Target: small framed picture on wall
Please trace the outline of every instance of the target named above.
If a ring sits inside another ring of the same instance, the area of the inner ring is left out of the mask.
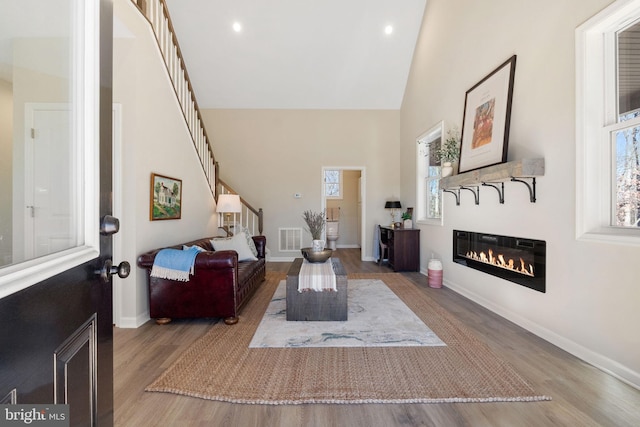
[[[181,219],[182,186],[182,180],[153,173],[151,174],[150,203],[150,221],[158,220]]]

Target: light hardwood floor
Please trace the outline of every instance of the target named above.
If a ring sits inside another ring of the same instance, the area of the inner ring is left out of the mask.
[[[417,286],[462,320],[475,334],[515,368],[539,394],[551,396],[553,401],[514,403],[389,404],[331,405],[327,404],[285,405],[276,406],[231,404],[161,393],[145,393],[144,388],[162,372],[195,340],[202,336],[215,320],[194,320],[176,321],[162,327],[150,322],[137,329],[114,329],[115,426],[367,426],[533,426],[537,427],[554,426],[640,426],[640,392],[448,289],[432,289],[427,286],[425,277],[417,273],[403,273]],[[391,272],[387,267],[360,261],[359,249],[339,249],[338,254],[348,272]],[[268,263],[268,271],[287,271],[289,263]]]

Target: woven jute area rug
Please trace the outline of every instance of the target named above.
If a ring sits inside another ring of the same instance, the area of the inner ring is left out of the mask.
[[[267,279],[242,312],[238,325],[228,326],[220,322],[190,347],[155,381],[147,387],[145,391],[173,393],[205,399],[249,404],[360,403],[433,403],[456,402],[536,401],[551,399],[537,394],[511,367],[474,336],[465,326],[407,279],[398,273],[349,275],[348,279],[378,279],[384,281],[447,345],[443,347],[343,347],[321,348],[249,348],[249,344],[279,282],[286,277],[281,273],[267,273]]]

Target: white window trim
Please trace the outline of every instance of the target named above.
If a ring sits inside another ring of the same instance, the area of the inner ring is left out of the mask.
[[[611,149],[609,145],[611,126],[615,121],[616,109],[608,94],[615,93],[615,41],[612,34],[640,18],[640,0],[618,0],[576,29],[576,239],[581,240],[640,246],[640,230],[610,226],[612,192]]]
[[[441,213],[440,218],[427,218],[426,197],[427,186],[426,182],[428,178],[428,169],[425,172],[424,157],[421,151],[421,146],[422,142],[436,132],[444,133],[444,121],[440,122],[416,138],[416,195],[417,205],[415,214],[418,219],[414,219],[414,223],[433,226],[443,226],[443,218],[444,216],[442,203],[441,206]],[[441,202],[442,200],[442,193],[441,196]]]
[[[77,207],[81,220],[79,226],[84,237],[84,244],[61,252],[23,262],[0,269],[0,299],[22,290],[60,273],[99,257],[99,87],[100,65],[99,60],[100,46],[99,39],[100,31],[99,0],[88,1],[80,0],[75,2],[77,22],[74,51],[83,57],[83,62],[73,60],[76,65],[75,72],[77,86],[74,91],[74,140],[87,142],[82,145],[80,156],[81,161],[77,162],[74,173],[84,178],[80,181],[83,185]]]

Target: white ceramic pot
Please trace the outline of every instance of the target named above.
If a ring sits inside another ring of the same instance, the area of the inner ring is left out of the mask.
[[[441,175],[442,177],[446,177],[452,175],[453,171],[453,167],[451,162],[444,162],[442,165]]]
[[[317,252],[323,251],[325,246],[325,241],[323,240],[313,240],[312,245],[312,251]]]

